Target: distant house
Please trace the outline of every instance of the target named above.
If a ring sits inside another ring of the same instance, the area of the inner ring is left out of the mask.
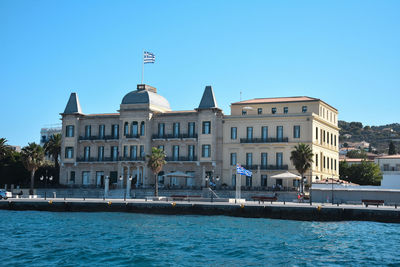
[[[375,161],[379,166],[383,174],[383,178],[381,182],[381,187],[396,189],[400,189],[400,155],[398,154],[396,155],[387,155],[381,156],[376,158]]]
[[[370,162],[374,162],[374,161],[367,158],[368,159],[356,158],[349,158],[343,157],[345,158],[340,158],[339,161],[342,162],[346,161],[350,166],[353,165],[357,164],[361,164],[363,161]]]
[[[347,139],[351,138],[353,136],[350,134],[344,134],[343,137]]]

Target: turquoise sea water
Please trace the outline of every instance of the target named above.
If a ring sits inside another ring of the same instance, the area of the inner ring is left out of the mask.
[[[57,213],[30,211],[0,211],[1,222],[0,226],[1,266],[227,266],[335,266],[400,265],[400,224],[391,224],[368,222],[307,222],[264,219],[255,219],[218,216],[172,216],[123,213]]]

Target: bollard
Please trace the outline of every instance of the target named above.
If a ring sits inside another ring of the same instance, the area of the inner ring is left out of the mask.
[[[103,196],[103,201],[105,201],[105,196]]]
[[[83,197],[84,202],[85,201],[85,197]]]
[[[284,200],[284,204],[285,206],[285,202]]]
[[[46,190],[44,196],[45,194],[45,201],[47,198],[46,192],[47,194]]]
[[[337,202],[337,206],[339,206],[339,202]]]
[[[66,196],[64,196],[64,202],[66,200]]]

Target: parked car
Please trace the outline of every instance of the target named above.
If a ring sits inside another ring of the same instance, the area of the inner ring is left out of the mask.
[[[4,189],[0,189],[0,200],[3,199],[7,200],[9,196],[10,198],[11,196],[11,192],[8,192]]]

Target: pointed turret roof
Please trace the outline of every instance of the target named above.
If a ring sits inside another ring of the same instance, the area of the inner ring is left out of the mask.
[[[203,109],[218,108],[217,105],[217,104],[213,90],[211,86],[206,86],[198,109]]]
[[[76,93],[71,93],[70,97],[63,114],[82,114],[82,112],[78,97]]]

